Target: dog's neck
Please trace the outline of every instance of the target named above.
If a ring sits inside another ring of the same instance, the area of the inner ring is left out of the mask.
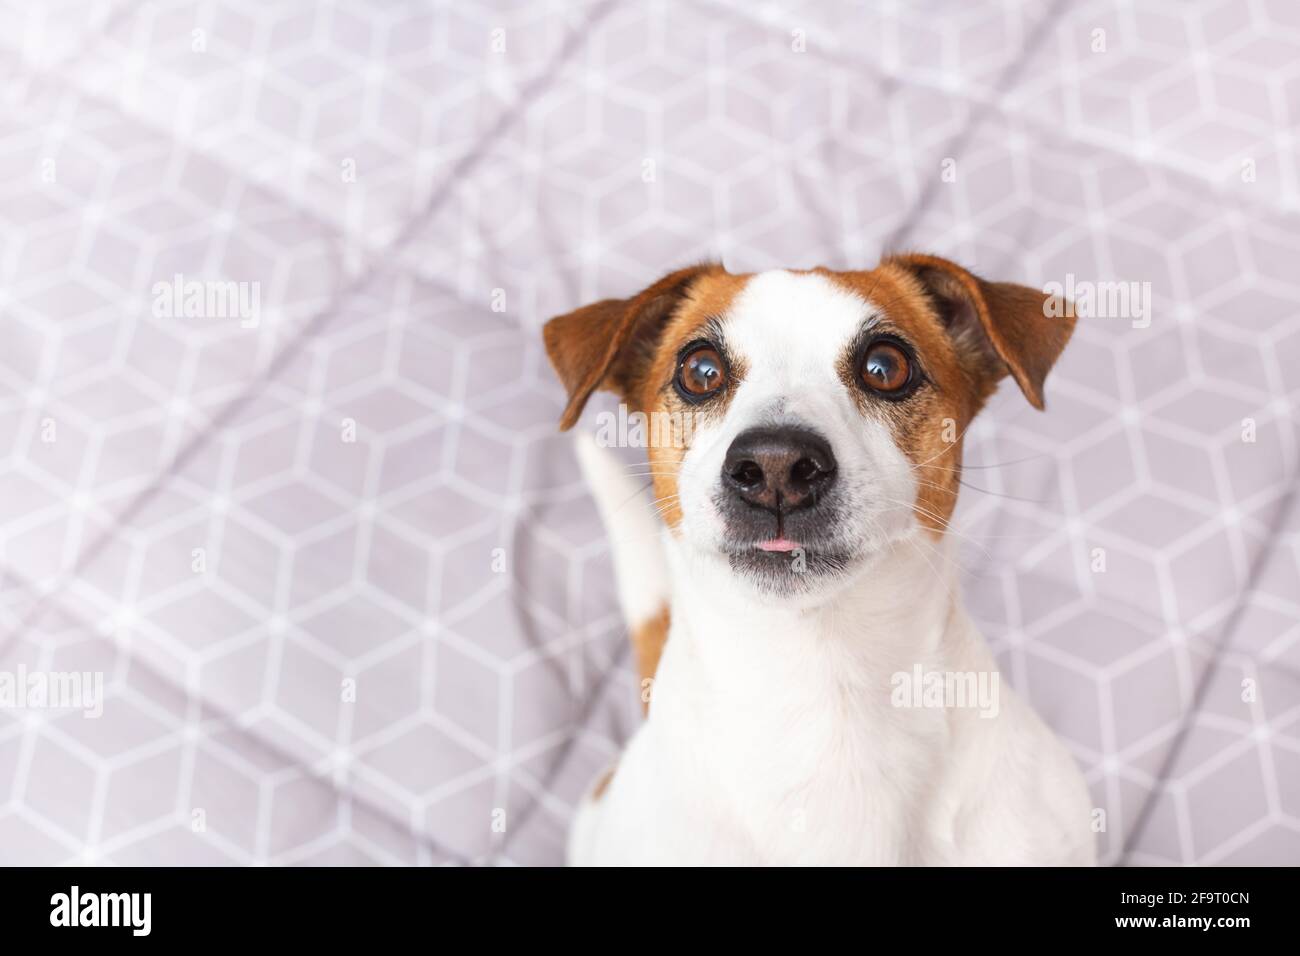
[[[673,582],[672,627],[653,690],[649,715],[677,772],[743,828],[793,840],[791,860],[806,852],[831,854],[844,848],[809,846],[804,835],[791,836],[784,821],[794,806],[817,818],[844,820],[829,831],[852,843],[862,860],[908,860],[909,815],[921,812],[926,783],[932,781],[950,732],[945,710],[902,710],[890,699],[894,675],[915,669],[948,670],[984,653],[958,604],[956,568],[948,546],[927,536],[898,542],[835,594],[796,610],[759,599],[717,563],[692,559],[679,542],[669,548]]]

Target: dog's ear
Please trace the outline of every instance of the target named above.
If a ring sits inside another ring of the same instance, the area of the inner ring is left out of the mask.
[[[1009,371],[1032,406],[1042,410],[1044,381],[1069,339],[1075,322],[1073,306],[1063,298],[1021,285],[986,281],[944,258],[920,254],[905,254],[888,259],[916,276],[962,354],[997,379]]]
[[[606,299],[549,320],[543,328],[543,337],[549,358],[568,394],[568,402],[560,421],[560,430],[567,430],[575,424],[592,392],[604,387],[627,398],[636,384],[639,372],[653,356],[653,350],[664,324],[688,292],[692,283],[702,274],[722,270],[717,264],[701,264],[670,273],[630,299]]]

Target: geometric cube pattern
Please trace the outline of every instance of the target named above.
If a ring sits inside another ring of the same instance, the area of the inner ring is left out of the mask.
[[[539,344],[545,319],[595,298],[627,294],[692,259],[719,258],[731,269],[870,266],[886,251],[915,247],[951,257],[992,278],[1091,289],[1122,282],[1135,299],[1081,318],[1039,414],[1005,386],[971,430],[957,527],[965,598],[1011,681],[1071,747],[1105,816],[1101,855],[1108,864],[1300,863],[1300,163],[1300,8],[1279,2],[867,4],[806,2],[261,4],[253,1],[22,4],[6,0],[0,149],[0,671],[102,673],[103,714],[0,706],[0,863],[558,864],[575,800],[636,727],[639,709],[602,530],[557,423],[564,399]]]

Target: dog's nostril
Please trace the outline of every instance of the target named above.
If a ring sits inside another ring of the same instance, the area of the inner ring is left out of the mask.
[[[739,462],[731,473],[731,477],[740,485],[750,487],[761,483],[764,478],[763,471],[757,463],[748,460]]]
[[[797,482],[811,484],[827,474],[815,461],[806,457],[797,460],[791,468],[791,478]]]

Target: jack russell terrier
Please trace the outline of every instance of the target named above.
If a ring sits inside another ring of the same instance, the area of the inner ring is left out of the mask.
[[[560,428],[572,428],[595,389],[611,389],[636,413],[691,427],[654,430],[647,472],[631,473],[589,438],[577,452],[611,538],[620,601],[631,632],[648,712],[616,764],[597,781],[578,811],[567,849],[572,864],[841,864],[891,865],[1094,864],[1091,802],[1081,774],[1065,748],[1023,700],[999,685],[996,661],[961,606],[946,529],[958,495],[963,433],[1002,377],[1010,373],[1031,404],[1041,409],[1044,380],[1071,335],[1074,315],[1065,303],[1025,286],[985,281],[943,258],[911,254],[889,257],[872,271],[774,271],[739,276],[708,264],[673,272],[630,299],[597,302],[547,322],[543,333],[549,356],[569,395]],[[995,693],[995,706],[961,699],[972,678]],[[641,494],[646,476],[654,489],[653,504]]]

